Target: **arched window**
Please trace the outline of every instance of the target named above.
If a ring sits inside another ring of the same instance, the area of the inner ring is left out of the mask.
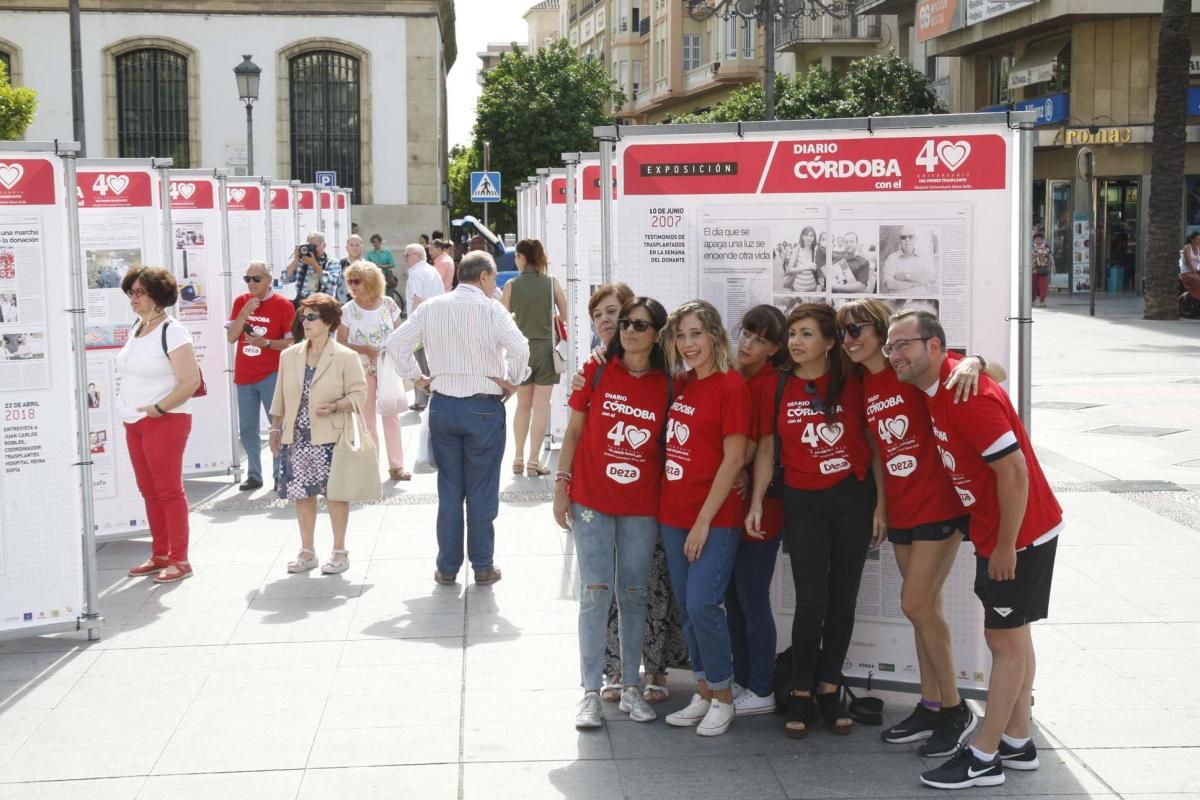
[[[189,123],[188,58],[180,54],[163,48],[141,48],[122,53],[115,57],[117,129],[118,156],[123,157],[171,157],[178,166],[190,166]]]
[[[5,69],[5,73],[11,81],[12,73],[12,62],[11,55],[6,51],[0,48],[0,63],[2,63]]]
[[[332,50],[310,50],[288,58],[291,179],[313,182],[317,171],[332,170],[336,172],[338,186],[352,189],[354,198],[361,198],[362,115],[360,60],[352,55]]]

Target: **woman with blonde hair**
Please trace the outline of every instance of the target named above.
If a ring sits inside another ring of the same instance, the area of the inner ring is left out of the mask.
[[[344,278],[352,299],[342,307],[341,323],[337,331],[337,341],[359,354],[367,382],[366,398],[362,411],[369,432],[378,447],[378,437],[376,419],[379,368],[392,369],[391,365],[387,363],[383,345],[390,333],[400,325],[402,312],[399,306],[392,298],[385,295],[386,281],[380,268],[369,261],[359,260],[349,265],[344,272]],[[409,481],[412,475],[404,467],[401,420],[398,413],[381,414],[391,481]]]
[[[530,375],[518,388],[514,427],[516,457],[512,466],[514,475],[524,473],[531,477],[548,475],[550,470],[540,464],[538,458],[548,422],[551,391],[561,378],[554,365],[552,328],[555,316],[566,319],[567,305],[564,291],[554,278],[546,273],[548,261],[541,243],[535,239],[524,239],[517,243],[515,261],[521,275],[506,283],[503,290],[502,302],[529,343],[530,353],[529,363]],[[529,459],[524,459],[526,439],[529,443]]]
[[[671,314],[661,336],[672,373],[687,372],[679,378],[667,418],[664,465],[658,515],[673,590],[682,612],[683,627],[697,689],[688,706],[666,717],[667,724],[680,727],[697,726],[697,734],[710,737],[725,733],[734,720],[732,652],[728,627],[722,604],[732,572],[741,532],[743,502],[732,486],[744,466],[750,428],[751,402],[748,387],[734,365],[730,342],[717,309],[703,300],[693,300],[682,305]]]

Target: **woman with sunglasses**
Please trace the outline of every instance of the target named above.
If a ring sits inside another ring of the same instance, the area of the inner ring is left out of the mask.
[[[662,436],[668,404],[668,377],[658,331],[666,324],[667,312],[656,300],[638,296],[623,305],[618,323],[619,333],[608,345],[606,361],[588,360],[583,387],[570,396],[571,417],[564,437],[555,484],[554,517],[561,527],[574,530],[580,574],[579,639],[583,695],[576,714],[577,728],[596,728],[602,724],[601,697],[609,609],[615,596],[619,609],[621,709],[638,722],[652,722],[657,715],[642,695],[639,673],[647,609],[649,573],[658,537],[658,485],[662,467]]]
[[[775,432],[778,428],[783,474],[784,533],[796,592],[796,605],[792,631],[792,685],[784,733],[792,739],[806,736],[817,712],[834,733],[848,734],[853,724],[840,696],[843,663],[851,640],[859,582],[873,532],[880,536],[884,528],[875,490],[878,462],[866,437],[861,382],[847,368],[837,344],[835,310],[823,303],[798,305],[788,317],[788,350],[793,364],[777,412],[773,394],[760,413],[768,421],[761,430],[755,461],[753,492],[745,527],[753,534],[764,534],[764,499],[775,474]]]
[[[281,353],[279,375],[271,408],[270,446],[275,459],[276,491],[280,499],[295,501],[302,546],[296,559],[286,566],[289,573],[305,572],[319,566],[314,547],[318,495],[325,495],[333,529],[333,550],[330,558],[320,569],[325,574],[343,573],[350,567],[346,542],[350,503],[328,499],[327,492],[334,446],[348,420],[344,414],[365,403],[367,384],[358,353],[332,339],[341,321],[341,307],[335,297],[318,292],[302,299],[296,316],[304,330],[304,340]]]
[[[666,717],[667,724],[682,727],[697,726],[697,734],[710,737],[725,733],[734,721],[732,659],[728,625],[722,605],[732,572],[741,531],[743,499],[732,487],[744,468],[751,413],[750,395],[744,380],[733,367],[730,342],[717,309],[707,302],[693,299],[672,312],[662,335],[672,373],[688,370],[676,387],[667,422],[666,451],[658,514],[674,595],[682,610],[683,628],[697,690],[687,707]]]
[[[732,578],[726,592],[725,603],[733,655],[735,712],[737,716],[771,713],[775,710],[773,690],[776,649],[776,627],[768,593],[778,554],[783,524],[782,502],[777,498],[768,496],[763,502],[762,536],[743,532],[737,551]],[[764,422],[759,418],[763,408],[772,409],[783,366],[787,364],[787,322],[782,312],[773,305],[759,305],[750,309],[743,317],[737,343],[738,367],[748,385],[752,401],[750,442],[745,459],[752,465]]]
[[[383,345],[390,333],[401,324],[402,311],[397,303],[390,297],[385,296],[386,282],[380,267],[361,259],[349,265],[344,272],[344,278],[352,299],[342,307],[342,320],[337,332],[337,341],[359,354],[367,382],[366,400],[361,410],[369,432],[378,448],[376,417],[378,389],[378,369],[391,367],[380,360],[386,360]],[[390,480],[405,481],[411,480],[411,474],[404,467],[401,421],[398,413],[380,415],[388,459]]]
[[[839,308],[837,317],[843,350],[862,378],[866,428],[882,459],[882,486],[886,500],[887,531],[902,578],[901,609],[913,625],[922,696],[911,715],[881,733],[883,741],[898,744],[926,740],[919,751],[922,756],[935,757],[951,755],[977,726],[977,720],[958,694],[949,629],[941,611],[941,590],[953,567],[969,521],[941,461],[921,390],[899,379],[885,354],[890,309],[877,299],[854,299]],[[976,355],[959,361],[946,383],[947,390],[957,388],[958,401],[976,392],[981,369],[1000,382],[1007,378],[1003,370]]]

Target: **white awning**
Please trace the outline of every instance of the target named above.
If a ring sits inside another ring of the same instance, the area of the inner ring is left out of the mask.
[[[1008,88],[1017,88],[1048,81],[1054,77],[1054,67],[1060,53],[1070,42],[1070,36],[1063,36],[1033,44],[1025,52],[1015,63],[1009,73]]]

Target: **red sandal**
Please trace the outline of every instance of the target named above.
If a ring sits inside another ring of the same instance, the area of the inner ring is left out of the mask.
[[[168,557],[152,556],[151,558],[139,565],[129,569],[127,574],[132,577],[138,577],[161,571],[171,563]]]
[[[193,570],[188,562],[174,562],[169,564],[166,568],[162,569],[154,579],[155,583],[162,584],[175,583],[190,578],[193,574]]]

